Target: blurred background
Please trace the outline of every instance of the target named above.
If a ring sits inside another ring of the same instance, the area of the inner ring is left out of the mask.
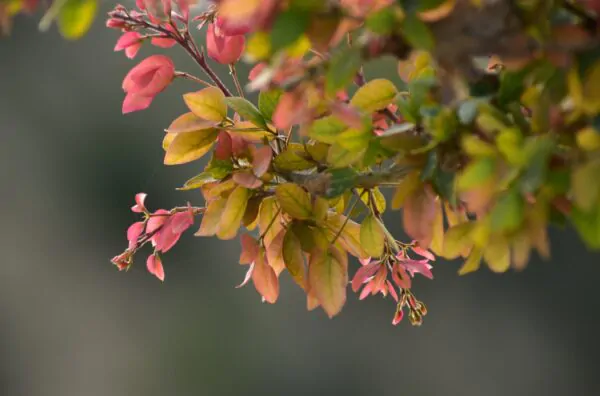
[[[201,194],[174,191],[186,180],[200,171],[202,163],[170,168],[162,165],[162,129],[186,110],[180,94],[199,88],[181,80],[156,99],[149,111],[121,116],[121,79],[135,63],[112,51],[118,34],[105,28],[102,15],[98,17],[91,32],[78,42],[66,42],[53,30],[43,35],[37,31],[37,18],[18,17],[11,37],[0,39],[0,154],[2,197],[0,208],[0,396],[259,395],[511,395],[600,395],[599,363],[600,333],[598,278],[600,274],[600,255],[589,253],[571,231],[551,230],[553,260],[544,263],[535,257],[524,272],[495,275],[485,270],[460,278],[456,273],[460,263],[436,262],[434,282],[421,277],[414,282],[416,295],[427,303],[430,312],[421,328],[412,328],[407,321],[396,327],[390,325],[395,306],[391,301],[373,297],[361,303],[351,292],[342,314],[330,321],[321,310],[308,313],[303,293],[284,275],[280,301],[274,306],[263,304],[252,286],[235,290],[246,270],[237,264],[240,243],[196,238],[188,232],[174,250],[164,257],[167,281],[163,284],[147,273],[141,256],[129,273],[120,273],[108,260],[126,248],[125,230],[137,218],[130,210],[135,192],[146,191],[149,209],[169,208],[188,201],[201,205]],[[177,48],[168,51],[181,71],[200,72]],[[390,221],[401,234],[399,213],[391,213]],[[156,50],[144,47],[136,61]]]

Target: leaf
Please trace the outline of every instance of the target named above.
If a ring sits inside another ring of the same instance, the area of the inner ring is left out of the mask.
[[[253,155],[253,160],[252,164],[254,173],[257,177],[263,176],[268,170],[270,166],[273,155],[271,147],[267,146],[263,146],[263,147],[256,150]]]
[[[311,138],[318,141],[323,143],[332,144],[336,142],[340,134],[348,128],[343,122],[336,118],[332,116],[328,116],[323,118],[319,119],[312,123],[308,133]]]
[[[275,51],[285,48],[295,43],[304,33],[307,29],[310,21],[310,14],[304,11],[292,8],[292,9],[285,11],[279,13],[274,22],[270,34],[272,48]]]
[[[306,278],[304,260],[301,247],[300,242],[296,235],[292,232],[287,232],[283,239],[282,253],[286,268],[296,283],[305,290],[306,288]]]
[[[350,104],[368,112],[374,112],[385,108],[394,101],[397,94],[397,90],[394,84],[390,81],[386,79],[373,79],[368,82],[357,90],[350,102]]]
[[[193,235],[198,236],[212,236],[216,234],[222,215],[224,211],[227,200],[223,198],[219,198],[210,202],[207,206],[206,210],[202,218],[202,221],[199,230]]]
[[[248,234],[242,234],[240,238],[241,246],[242,247],[239,262],[241,264],[252,264],[258,256],[259,252],[259,245],[257,241],[253,237]]]
[[[172,134],[194,132],[212,128],[219,124],[218,122],[210,120],[206,120],[199,118],[193,113],[189,112],[182,115],[173,121],[170,126],[165,131]]]
[[[314,168],[316,164],[306,159],[296,151],[289,148],[283,152],[276,156],[273,162],[274,166],[279,170],[284,171],[294,171],[305,170]]]
[[[466,250],[471,248],[472,243],[469,238],[469,235],[473,229],[473,223],[463,223],[449,228],[445,233],[443,247],[443,257],[449,259],[454,259],[464,254]]]
[[[406,200],[413,192],[417,190],[422,183],[420,179],[420,175],[419,171],[412,171],[405,176],[400,182],[396,190],[392,199],[392,209],[399,209],[404,205]]]
[[[312,207],[310,198],[307,192],[298,185],[291,183],[286,183],[278,186],[275,191],[275,194],[280,205],[284,212],[288,213],[293,218],[301,220],[305,220],[312,217]]]
[[[370,141],[374,136],[370,129],[356,129],[352,128],[346,130],[338,135],[336,143],[345,149],[354,152],[360,151],[366,149]]]
[[[514,231],[519,228],[523,220],[524,212],[524,202],[519,192],[515,189],[511,189],[503,194],[495,205],[490,214],[491,218],[491,231]]]
[[[366,148],[362,150],[358,151],[354,151],[348,150],[338,144],[333,144],[329,149],[327,158],[327,162],[333,166],[337,168],[342,168],[356,163],[361,160],[364,156]]]
[[[260,187],[263,183],[259,178],[249,171],[239,171],[234,173],[232,177],[236,184],[245,187],[249,189],[255,189]]]
[[[259,229],[264,238],[265,244],[268,245],[277,235],[282,226],[276,217],[280,216],[278,213],[279,208],[275,197],[268,197],[263,200],[260,206],[258,222],[259,224]]]
[[[320,253],[311,255],[309,266],[308,277],[311,290],[316,296],[319,302],[329,317],[331,318],[340,312],[346,301],[346,287],[348,283],[348,278],[347,269],[340,263],[329,253]]]
[[[420,246],[426,250],[429,246],[433,237],[433,228],[436,210],[436,196],[427,188],[420,188],[407,197],[404,206],[403,217],[404,231],[412,238],[418,241]]]
[[[478,249],[474,249],[471,253],[463,265],[458,272],[459,275],[464,275],[473,272],[477,271],[480,267],[480,263],[482,258],[482,252]]]
[[[219,88],[215,87],[209,87],[193,93],[188,93],[183,96],[185,102],[189,109],[198,117],[202,119],[220,122],[226,118],[227,114],[227,106],[225,102],[225,96]]]
[[[266,91],[262,91],[259,93],[258,104],[258,108],[263,116],[265,120],[271,120],[275,109],[283,92],[282,90],[278,89],[273,89]]]
[[[383,253],[384,248],[385,236],[382,226],[379,220],[370,213],[363,221],[360,228],[360,239],[363,249],[372,257],[380,257]]]
[[[412,47],[429,51],[433,50],[435,44],[434,37],[428,26],[415,15],[413,14],[408,14],[401,24],[401,32],[405,39]]]
[[[598,204],[598,199],[600,196],[600,182],[599,178],[600,172],[600,160],[594,160],[586,163],[576,168],[573,173],[571,181],[571,188],[575,204],[584,211],[590,211],[594,206]]]
[[[326,225],[331,234],[332,238],[339,234],[338,240],[346,251],[352,255],[360,259],[365,259],[369,257],[368,253],[364,249],[360,240],[360,225],[351,220],[348,220],[346,216],[333,212],[329,212]]]
[[[268,263],[275,272],[278,277],[285,268],[285,263],[282,254],[282,250],[283,242],[286,232],[283,228],[269,244],[265,246],[266,250],[266,255]]]
[[[329,198],[334,198],[339,196],[350,190],[350,188],[354,187],[357,181],[359,174],[351,168],[341,168],[339,169],[332,169],[328,171],[329,175],[331,176],[329,180],[329,187],[326,192],[326,196]]]
[[[266,260],[265,253],[261,251],[258,255],[254,263],[254,270],[252,274],[252,279],[256,289],[266,302],[273,304],[277,301],[279,294],[279,281],[273,269],[268,264]]]
[[[229,240],[235,238],[240,227],[248,202],[250,194],[249,190],[241,186],[237,186],[231,193],[228,198],[216,233],[219,238],[223,240]]]
[[[466,190],[482,185],[494,175],[496,164],[494,158],[484,157],[479,159],[475,160],[468,164],[466,168],[459,174],[457,181],[457,189]]]
[[[86,33],[87,33],[93,22],[97,11],[98,1],[96,0],[67,0],[60,9],[57,22],[61,35],[67,39],[74,40],[80,38]]]
[[[182,187],[177,189],[181,191],[186,191],[195,189],[200,188],[206,184],[219,181],[213,177],[210,172],[204,172],[197,175],[185,182],[185,183]]]
[[[245,99],[240,97],[225,97],[225,103],[230,107],[244,119],[248,120],[254,125],[260,128],[268,129],[267,123],[262,115],[258,109],[252,103]]]
[[[349,48],[345,48],[337,52],[331,59],[325,78],[325,85],[326,91],[329,95],[333,95],[344,88],[351,83],[361,66],[361,57],[360,50],[354,46]]]
[[[497,273],[506,272],[510,266],[510,250],[507,241],[502,237],[495,236],[497,237],[491,238],[484,251],[483,256],[488,265],[491,270]]]
[[[178,134],[174,138],[167,148],[164,160],[164,165],[175,165],[187,163],[198,159],[205,155],[210,150],[218,135],[218,131],[215,129],[207,129],[202,131]]]

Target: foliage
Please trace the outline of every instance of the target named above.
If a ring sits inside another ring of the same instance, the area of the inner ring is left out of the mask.
[[[133,211],[143,216],[127,231],[128,249],[112,260],[122,271],[131,267],[134,255],[147,243],[154,250],[147,260],[148,271],[164,281],[163,256],[201,215],[197,236],[241,240],[240,264],[249,266],[242,286],[252,281],[264,302],[275,303],[279,296],[279,276],[286,271],[306,294],[308,310],[320,307],[332,318],[345,305],[348,282],[361,299],[380,293],[397,302],[393,325],[401,322],[406,308],[412,325],[420,325],[428,309],[413,295],[412,282],[416,273],[432,280],[432,262],[438,257],[463,260],[460,275],[478,270],[483,263],[495,273],[525,267],[533,250],[545,258],[551,254],[547,233],[550,224],[572,224],[589,248],[600,249],[600,2],[596,0],[567,1],[449,0],[343,0],[335,1],[219,0],[191,20],[188,1],[142,0],[134,11],[118,5],[109,15],[107,26],[124,32],[114,48],[132,58],[146,41],[160,48],[180,47],[194,59],[205,77],[178,71],[169,56],[154,55],[137,64],[125,78],[123,113],[142,110],[177,77],[198,85],[182,97],[189,111],[173,120],[162,141],[167,166],[209,158],[204,170],[183,184],[182,190],[201,190],[205,204],[150,212],[145,205],[145,194],[138,194]],[[383,57],[394,57],[403,84],[365,75],[363,65]],[[241,60],[254,64],[246,90],[259,92],[256,104],[246,99],[234,65]],[[400,209],[407,241],[398,241],[388,230],[383,213]],[[233,90],[221,80],[207,62],[207,56],[230,70]],[[69,10],[70,27],[62,32],[80,32],[85,16]],[[204,46],[197,45],[190,27],[206,29]],[[349,254],[360,261],[359,270],[350,270]],[[381,190],[394,189],[388,200]]]

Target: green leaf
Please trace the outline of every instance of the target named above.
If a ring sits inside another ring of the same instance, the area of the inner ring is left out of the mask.
[[[374,112],[383,109],[393,102],[397,94],[396,86],[389,80],[385,79],[375,79],[368,82],[358,89],[351,100],[350,104],[359,108],[367,112]]]
[[[294,171],[305,170],[314,168],[316,164],[308,160],[295,151],[289,149],[276,156],[273,163],[275,167],[279,170],[286,171]]]
[[[571,188],[575,204],[581,209],[586,212],[592,210],[597,203],[600,196],[600,181],[599,177],[600,173],[600,160],[595,160],[578,167],[574,170],[571,182],[572,183]]]
[[[427,25],[423,22],[414,14],[408,14],[402,22],[401,27],[403,36],[412,47],[429,51],[433,50],[435,43],[433,35]]]
[[[365,24],[368,29],[377,34],[383,35],[387,35],[393,32],[398,23],[397,14],[395,11],[396,9],[392,7],[386,7],[377,11],[370,13],[367,17]]]
[[[495,172],[496,163],[494,159],[486,157],[484,157],[470,163],[460,174],[457,181],[457,187],[462,190],[467,190],[485,183]]]
[[[88,31],[92,24],[97,11],[98,0],[67,0],[60,10],[58,16],[58,28],[63,37],[73,40],[81,37]]]
[[[306,279],[304,260],[301,247],[300,242],[296,235],[292,232],[287,232],[284,237],[282,248],[282,254],[286,268],[296,283],[303,288],[306,288]]]
[[[360,68],[361,64],[361,58],[359,49],[352,47],[350,48],[346,48],[335,54],[331,60],[326,76],[326,90],[328,94],[333,95],[350,84]]]
[[[276,186],[275,194],[282,209],[292,217],[301,220],[305,220],[312,217],[312,204],[308,193],[298,185],[291,183],[287,183]]]
[[[331,144],[335,143],[340,133],[341,133],[347,129],[347,126],[343,122],[332,116],[328,116],[317,120],[311,125],[309,132],[309,136],[313,139],[324,143]]]
[[[274,52],[294,44],[298,40],[307,29],[310,22],[310,14],[304,11],[296,9],[290,9],[290,10],[279,13],[276,18],[270,33],[271,43]]]
[[[327,162],[334,167],[341,168],[354,164],[360,160],[364,155],[366,148],[362,150],[358,151],[351,151],[346,149],[338,144],[333,144],[329,149],[327,158]]]
[[[329,198],[337,197],[343,194],[347,191],[354,186],[357,180],[358,176],[357,172],[350,168],[342,168],[338,169],[332,169],[327,172],[331,175],[329,186],[326,192],[326,196]]]
[[[348,150],[353,151],[358,151],[366,149],[370,141],[374,136],[370,129],[357,129],[351,128],[339,134],[337,140],[337,144]]]
[[[283,91],[279,89],[273,89],[266,91],[261,91],[259,95],[258,102],[258,107],[261,113],[266,120],[271,120],[274,111],[278,103]]]
[[[586,212],[574,207],[571,214],[571,218],[575,227],[588,247],[592,249],[600,249],[600,204],[590,212]]]
[[[185,182],[185,183],[182,187],[177,189],[178,190],[185,191],[200,188],[206,184],[217,181],[219,179],[215,179],[210,172],[204,172],[197,175]]]
[[[230,107],[243,118],[249,121],[253,124],[260,128],[268,129],[267,123],[259,110],[252,103],[245,99],[240,97],[226,97],[225,100],[226,104]]]
[[[362,222],[360,230],[360,240],[363,248],[371,257],[378,258],[383,254],[385,238],[385,234],[381,224],[377,218],[370,214]]]
[[[522,222],[524,214],[524,203],[523,199],[518,191],[512,188],[501,196],[491,212],[491,231],[514,231],[519,228]]]

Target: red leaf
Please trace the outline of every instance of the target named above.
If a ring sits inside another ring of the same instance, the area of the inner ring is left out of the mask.
[[[268,170],[270,166],[272,159],[273,155],[272,150],[269,146],[265,146],[258,149],[254,152],[253,160],[252,164],[254,173],[257,177],[263,176]]]
[[[242,234],[240,238],[242,249],[241,255],[239,261],[240,264],[250,264],[254,262],[259,252],[259,246],[256,240],[248,234]]]
[[[403,218],[404,226],[404,230],[409,236],[418,241],[420,246],[425,249],[429,247],[433,237],[433,228],[435,217],[435,195],[427,188],[420,188],[407,198],[404,204]]]
[[[278,279],[273,269],[267,264],[264,252],[260,252],[257,257],[254,264],[254,270],[252,276],[253,281],[256,289],[266,302],[273,304],[277,301],[279,293],[279,284]]]

